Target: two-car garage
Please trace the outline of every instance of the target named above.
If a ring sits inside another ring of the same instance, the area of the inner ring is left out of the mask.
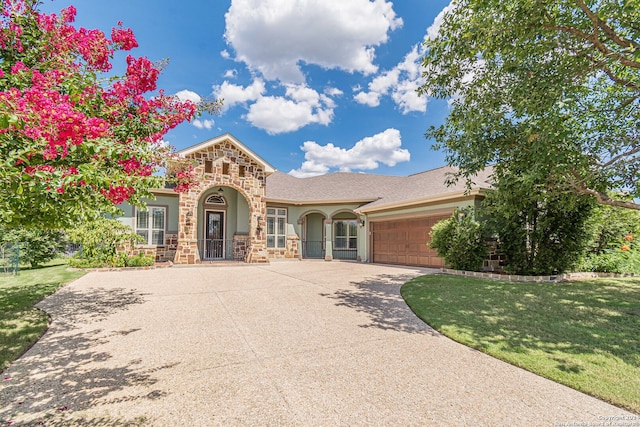
[[[444,260],[437,256],[437,252],[429,246],[430,238],[429,234],[433,226],[439,221],[450,217],[451,213],[442,215],[386,220],[375,220],[370,222],[372,257],[374,263],[394,264],[427,267],[444,267]]]

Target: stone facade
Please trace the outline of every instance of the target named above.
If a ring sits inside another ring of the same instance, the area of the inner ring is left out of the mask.
[[[239,192],[247,202],[249,209],[249,236],[242,238],[245,243],[245,262],[268,262],[265,237],[262,231],[265,227],[266,209],[265,193],[266,175],[263,167],[240,149],[228,138],[221,141],[203,146],[200,150],[184,155],[195,162],[195,172],[199,182],[190,188],[189,192],[180,194],[179,205],[179,231],[174,263],[179,264],[198,264],[202,262],[198,247],[198,211],[202,209],[203,195],[213,187],[224,186],[232,188]]]
[[[132,249],[129,244],[117,249],[119,252],[123,252],[133,256],[140,254],[147,256],[152,256],[156,262],[164,262],[173,261],[178,243],[178,234],[165,234],[165,245],[161,246],[149,245],[135,245]]]
[[[286,236],[286,248],[267,248],[268,257],[272,259],[302,259],[299,248],[300,238],[295,234],[290,234]]]

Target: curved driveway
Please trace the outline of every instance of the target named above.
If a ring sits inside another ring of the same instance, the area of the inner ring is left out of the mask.
[[[226,266],[90,273],[40,303],[54,318],[50,330],[32,349],[5,372],[0,387],[0,425],[42,422],[46,425],[155,426],[261,425],[598,425],[604,418],[623,415],[624,411],[453,342],[430,329],[407,308],[399,294],[400,284],[429,270],[342,262],[288,262],[257,266]]]

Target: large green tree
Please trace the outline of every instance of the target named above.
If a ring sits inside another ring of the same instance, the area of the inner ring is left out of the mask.
[[[570,271],[577,266],[590,240],[588,223],[595,203],[588,195],[573,194],[555,190],[554,183],[548,180],[542,180],[525,169],[512,171],[495,184],[494,191],[490,192],[483,202],[482,212],[486,222],[485,227],[497,238],[498,249],[505,258],[505,269],[516,274],[535,275],[555,274]]]
[[[444,148],[451,164],[460,166],[460,177],[468,178],[488,164],[495,164],[495,179],[500,180],[513,170],[526,170],[540,182],[552,178],[555,189],[594,196],[601,204],[640,209],[640,205],[633,200],[611,197],[612,191],[621,191],[634,197],[640,196],[640,0],[454,0],[444,15],[439,31],[425,42],[426,52],[423,60],[425,83],[419,90],[421,94],[451,100],[450,115],[442,126],[429,129],[426,136],[437,140],[436,148]]]

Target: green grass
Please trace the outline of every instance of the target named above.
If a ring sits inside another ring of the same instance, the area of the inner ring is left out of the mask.
[[[430,275],[416,278],[406,283],[401,290],[403,297],[416,315],[435,329],[454,340],[535,373],[640,414],[640,278],[600,279],[562,283],[510,283],[441,275]]]
[[[18,276],[12,276],[4,275],[0,276],[0,371],[4,370],[11,362],[19,357],[39,339],[46,330],[48,323],[48,315],[33,306],[47,296],[53,293],[63,285],[70,282],[83,275],[83,271],[68,271],[66,262],[58,260],[40,268],[21,270]]]

